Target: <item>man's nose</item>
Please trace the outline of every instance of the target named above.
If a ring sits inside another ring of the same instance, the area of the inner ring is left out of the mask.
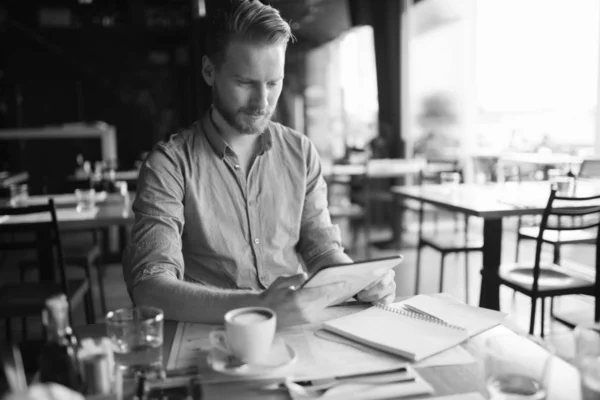
[[[254,92],[253,101],[253,107],[260,110],[266,110],[268,106],[268,88],[264,85],[257,85]]]

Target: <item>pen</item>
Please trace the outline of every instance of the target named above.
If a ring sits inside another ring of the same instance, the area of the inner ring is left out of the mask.
[[[341,380],[346,380],[353,379],[370,377],[389,374],[396,373],[403,373],[407,372],[407,367],[400,367],[395,369],[389,370],[370,372],[339,376],[334,377],[334,379]]]

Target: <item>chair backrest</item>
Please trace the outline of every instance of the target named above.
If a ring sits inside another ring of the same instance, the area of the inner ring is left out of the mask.
[[[502,164],[498,167],[497,178],[498,182],[521,182],[522,178],[521,167],[517,165],[507,165]]]
[[[418,183],[419,185],[428,183],[433,184],[437,184],[441,183],[441,179],[442,173],[448,172],[451,173],[458,173],[460,176],[460,181],[463,182],[463,173],[456,162],[452,163],[443,163],[429,164],[424,167],[419,173],[418,178]]]
[[[579,177],[586,178],[600,178],[600,158],[589,158],[583,160],[579,173]]]
[[[534,285],[533,290],[537,292],[540,269],[541,256],[544,234],[547,231],[554,231],[595,230],[596,234],[595,251],[596,260],[595,265],[597,275],[600,279],[600,194],[586,197],[567,197],[559,195],[554,187],[550,193],[547,204],[543,213],[538,236],[536,243],[534,273]],[[600,290],[599,284],[600,280],[596,280],[598,289]]]
[[[421,159],[369,159],[365,164],[365,176],[372,178],[394,178],[411,174],[416,174],[425,166],[425,160]]]
[[[0,251],[17,251],[30,250],[35,251],[41,262],[48,265],[40,265],[40,268],[53,268],[55,258],[58,265],[60,282],[66,294],[68,291],[63,252],[58,225],[54,200],[50,198],[48,204],[19,207],[0,207],[0,218],[9,218],[4,221],[0,221]]]

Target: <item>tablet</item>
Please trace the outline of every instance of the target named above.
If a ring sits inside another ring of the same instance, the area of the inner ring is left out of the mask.
[[[351,264],[343,264],[331,265],[322,267],[311,275],[300,288],[312,288],[341,282],[345,283],[343,289],[330,304],[335,304],[349,299],[382,277],[390,270],[399,265],[403,259],[402,255],[355,262]]]

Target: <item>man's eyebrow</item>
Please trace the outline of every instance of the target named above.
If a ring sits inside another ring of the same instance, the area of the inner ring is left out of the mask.
[[[236,74],[235,73],[234,78],[241,80],[252,82],[259,82],[259,80],[253,79],[252,78]],[[278,78],[268,80],[268,82],[277,81],[283,80],[284,77],[282,76],[276,77]]]

